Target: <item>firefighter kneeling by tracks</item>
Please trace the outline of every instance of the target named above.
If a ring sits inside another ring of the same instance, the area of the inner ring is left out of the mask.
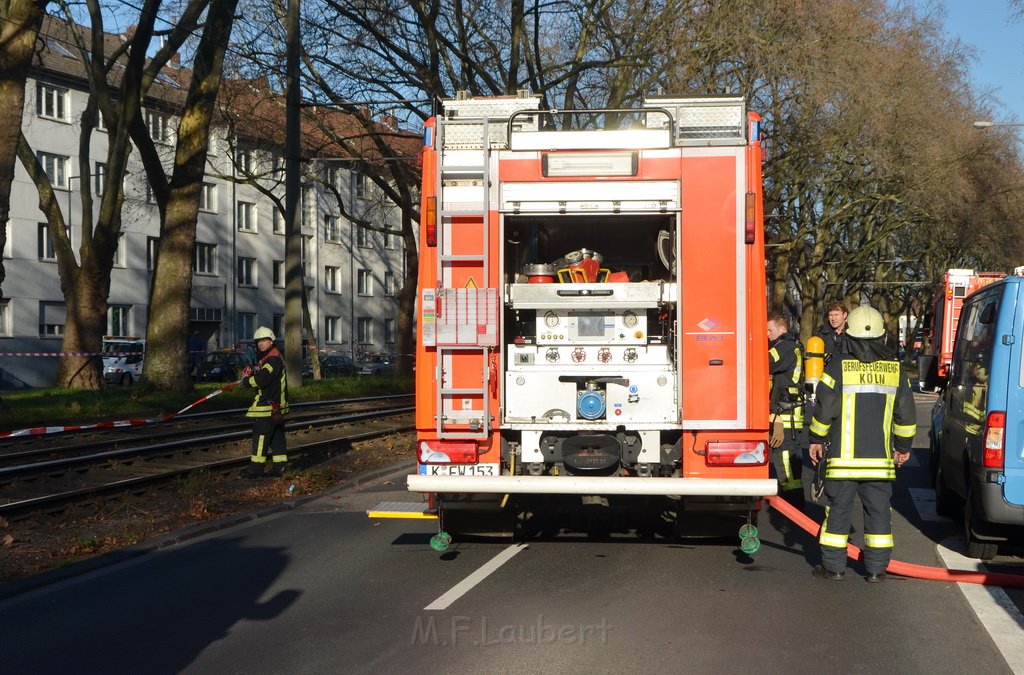
[[[845,348],[831,358],[816,388],[815,406],[809,428],[810,440],[809,454],[812,463],[826,462],[824,470],[826,513],[819,537],[822,562],[813,569],[814,577],[836,580],[844,578],[854,496],[859,495],[864,511],[864,560],[868,582],[876,583],[884,580],[893,549],[890,502],[896,469],[908,460],[916,430],[916,410],[909,381],[893,351],[885,342],[885,331],[881,314],[871,306],[859,306],[849,314]]]
[[[788,320],[783,314],[774,312],[768,315],[767,328],[769,343],[770,405],[771,435],[770,440],[772,464],[778,483],[779,494],[788,502],[801,509],[804,503],[804,495],[802,479],[802,449],[805,440],[804,421],[804,399],[802,389],[803,358],[801,345],[794,335],[788,332]]]
[[[259,478],[265,475],[281,475],[287,461],[284,416],[289,410],[284,359],[275,345],[275,335],[269,327],[258,327],[253,336],[257,349],[257,359],[256,368],[247,365],[243,371],[242,384],[257,390],[252,404],[245,415],[253,420],[251,464],[241,474],[247,478]],[[269,471],[264,472],[269,450],[273,464]]]

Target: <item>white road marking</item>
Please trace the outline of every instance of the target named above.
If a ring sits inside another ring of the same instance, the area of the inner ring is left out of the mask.
[[[969,583],[957,583],[961,591],[973,610],[1014,673],[1024,674],[1024,650],[1020,649],[1024,641],[1024,616],[1001,587]],[[962,539],[950,538],[937,545],[937,550],[947,569],[960,569],[982,571],[988,571],[984,564],[977,560],[967,558],[952,548],[963,548]]]
[[[527,547],[527,544],[516,544],[504,550],[485,564],[424,608],[425,611],[436,610],[444,610],[518,553]]]
[[[907,488],[909,492],[919,516],[923,522],[949,522],[950,519],[938,514],[936,510],[934,490],[922,488]]]

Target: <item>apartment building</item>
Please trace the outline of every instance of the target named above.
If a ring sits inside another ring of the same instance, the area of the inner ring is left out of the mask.
[[[193,264],[190,334],[198,330],[209,350],[231,347],[250,338],[256,326],[267,325],[283,336],[285,265],[284,215],[258,185],[284,200],[284,166],[280,144],[255,125],[216,125],[211,134],[207,174],[202,191]],[[304,163],[301,208],[302,265],[314,335],[304,337],[322,349],[353,354],[395,351],[398,304],[395,296],[406,275],[403,241],[397,233],[401,215],[362,174],[352,157],[319,155]],[[3,256],[6,273],[0,300],[0,387],[53,385],[62,340],[65,306],[60,288],[55,253],[45,219],[39,209],[37,189],[19,163],[12,188],[11,207]],[[82,209],[80,191],[87,180],[96,194],[102,191],[107,146],[105,130],[97,127],[89,153],[89,175],[77,175],[81,117],[89,89],[70,47],[50,20],[44,26],[39,57],[28,82],[23,117],[23,130],[56,189],[75,251],[81,240]],[[126,181],[122,231],[111,278],[106,334],[145,336],[160,217],[137,152],[133,152]],[[172,100],[185,93],[169,76],[146,102],[146,124],[171,164],[177,121]],[[267,101],[267,122],[280,115],[280,101]],[[338,195],[351,216],[344,217]],[[278,138],[284,140],[282,116]]]

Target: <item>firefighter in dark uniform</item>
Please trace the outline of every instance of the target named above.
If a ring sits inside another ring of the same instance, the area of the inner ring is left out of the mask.
[[[809,452],[812,463],[825,462],[824,477],[826,512],[819,536],[822,562],[813,569],[814,576],[825,579],[843,579],[846,563],[846,550],[855,495],[860,497],[864,514],[864,561],[869,582],[876,583],[884,580],[894,544],[891,526],[891,498],[896,469],[908,460],[916,430],[916,411],[909,380],[892,350],[885,344],[883,319],[880,313],[869,305],[854,308],[848,318],[846,351],[834,354],[816,388],[816,402],[809,429],[811,443]]]
[[[788,320],[782,313],[773,313],[768,316],[767,329],[769,342],[770,404],[770,418],[772,429],[770,440],[772,464],[778,483],[779,493],[786,501],[799,507],[803,507],[804,497],[802,478],[802,456],[801,449],[804,443],[804,411],[802,391],[803,359],[801,344],[794,335],[788,332]]]
[[[281,475],[288,460],[286,452],[286,441],[283,417],[289,410],[284,359],[274,342],[276,338],[272,330],[266,327],[259,327],[253,336],[257,349],[257,361],[255,369],[247,365],[243,371],[242,384],[257,390],[246,416],[253,419],[251,463],[243,472],[244,477],[257,478],[267,475]],[[268,453],[273,465],[265,471]]]

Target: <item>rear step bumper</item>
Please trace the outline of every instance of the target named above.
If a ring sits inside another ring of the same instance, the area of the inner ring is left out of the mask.
[[[621,495],[734,496],[759,497],[777,494],[777,481],[773,479],[717,479],[650,477],[645,478],[605,476],[595,477],[567,476],[509,476],[489,477],[467,476],[431,476],[415,474],[408,476],[408,490],[412,492],[439,493],[548,494]]]

